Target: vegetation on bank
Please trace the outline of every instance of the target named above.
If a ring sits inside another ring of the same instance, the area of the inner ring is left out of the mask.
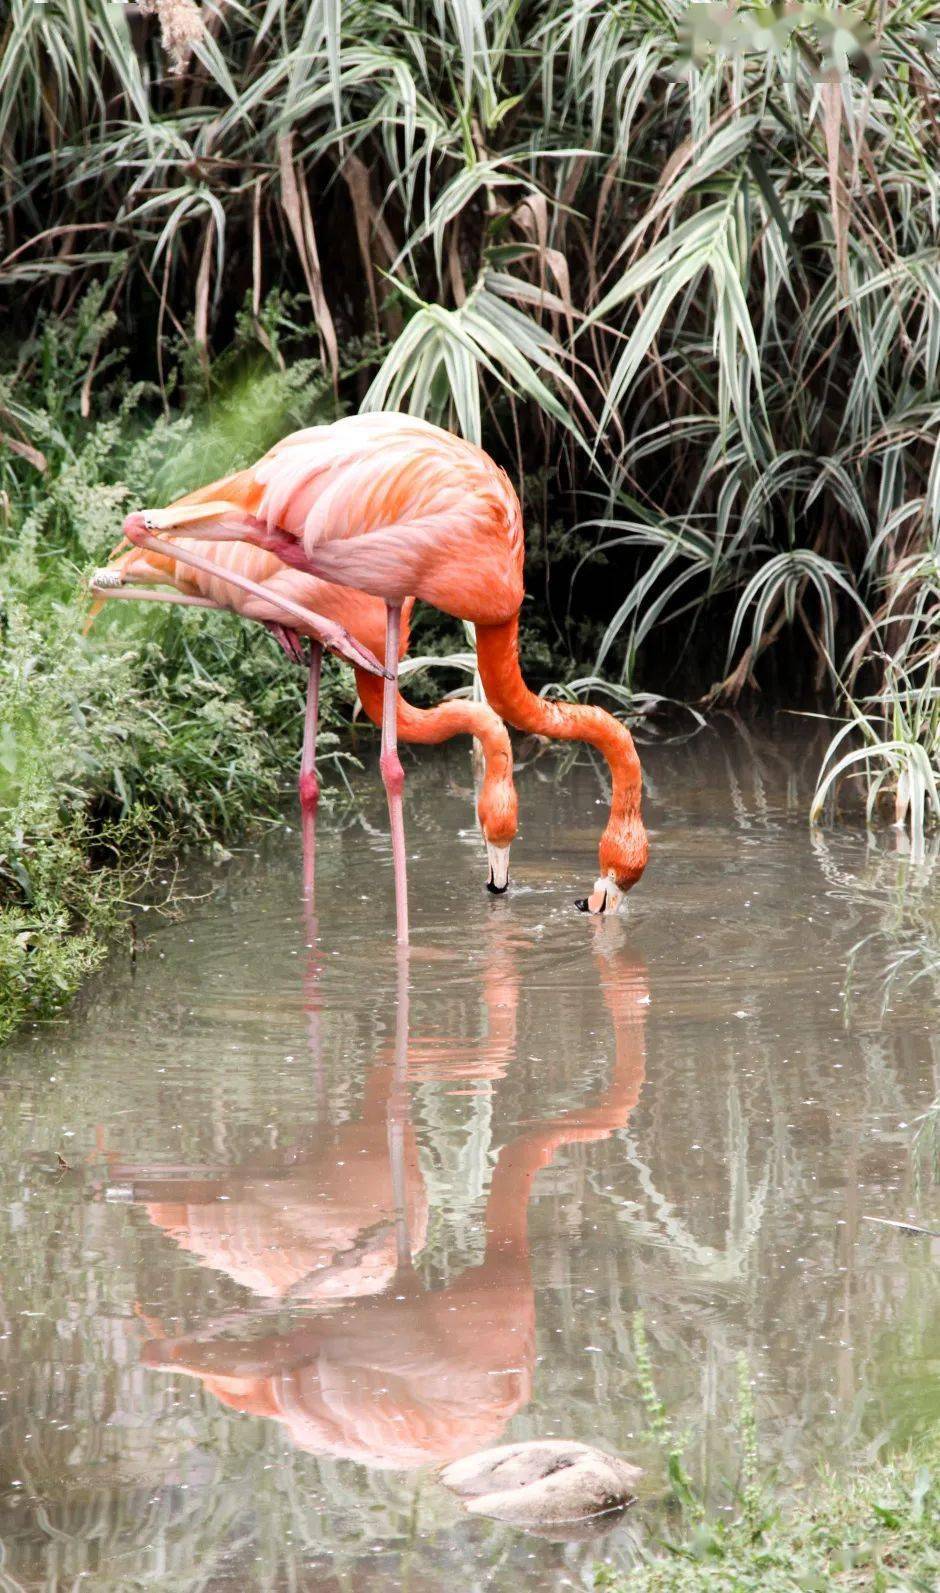
[[[661,1452],[668,1486],[666,1525],[641,1546],[638,1563],[627,1575],[599,1566],[594,1586],[615,1593],[724,1593],[808,1593],[830,1588],[865,1589],[867,1593],[926,1593],[940,1581],[940,1434],[936,1429],[919,1446],[900,1455],[869,1462],[855,1474],[838,1476],[825,1471],[784,1500],[760,1468],[757,1426],[747,1365],[741,1362],[736,1423],[740,1469],[733,1508],[721,1519],[707,1516],[682,1463],[682,1438],[676,1434],[655,1388],[642,1319],[634,1319],[634,1347],[651,1439]]]
[[[722,1593],[807,1593],[831,1589],[864,1589],[868,1593],[926,1593],[937,1586],[940,1573],[938,1454],[909,1454],[871,1466],[849,1478],[824,1473],[785,1505],[766,1503],[758,1519],[741,1512],[727,1522],[702,1524],[657,1546],[656,1556],[622,1576],[600,1568],[594,1586],[620,1593]]]
[[[317,360],[298,360],[283,369],[248,338],[215,370],[215,391],[162,415],[152,392],[117,375],[103,394],[100,415],[81,418],[81,388],[89,360],[101,357],[115,328],[93,289],[66,323],[53,317],[15,351],[19,415],[42,454],[42,464],[16,453],[1,462],[3,485],[0,553],[0,1039],[28,1016],[49,1016],[102,958],[108,938],[142,889],[165,894],[166,868],[183,843],[221,841],[276,812],[295,776],[303,713],[303,682],[264,630],[227,616],[150,604],[106,607],[91,626],[83,573],[109,556],[131,503],[161,501],[237,464],[286,429],[333,413],[333,401]],[[340,757],[335,726],[349,715],[353,692],[339,671],[328,664],[324,680],[322,759]]]
[[[349,340],[375,340],[352,402],[417,410],[482,439],[518,477],[540,478],[525,504],[540,593],[556,646],[587,666],[582,677],[675,692],[696,683],[734,699],[753,677],[778,701],[849,695],[867,756],[839,772],[886,778],[901,817],[936,810],[940,499],[940,254],[936,237],[940,55],[933,3],[712,7],[671,0],[534,0],[525,4],[275,0],[262,6],[12,0],[0,47],[0,128],[10,221],[0,281],[21,311],[72,303],[90,279],[108,274],[108,303],[133,339],[138,373],[164,379],[166,335],[185,336],[197,364],[226,347],[245,304],[264,337],[261,307],[270,289],[307,292],[310,337],[337,387]],[[89,360],[81,396],[87,410],[104,364]]]

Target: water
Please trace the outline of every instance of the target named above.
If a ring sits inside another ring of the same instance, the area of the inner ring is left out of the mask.
[[[413,761],[407,798],[415,950],[404,975],[393,952],[390,864],[380,786],[363,781],[361,814],[320,821],[317,922],[305,922],[298,898],[297,833],[278,833],[227,866],[194,872],[191,905],[177,922],[148,913],[136,965],[119,955],[72,1014],[9,1045],[2,1061],[0,1586],[126,1588],[549,1588],[589,1585],[599,1558],[623,1565],[662,1521],[663,1465],[645,1436],[631,1322],[642,1311],[660,1395],[689,1440],[688,1465],[716,1511],[726,1504],[738,1462],[734,1412],[742,1355],[754,1386],[763,1455],[786,1483],[810,1479],[820,1458],[847,1465],[937,1419],[938,1242],[867,1222],[870,1216],[940,1225],[929,1160],[916,1152],[917,1121],[938,1093],[937,986],[918,974],[923,937],[937,930],[931,862],[915,869],[896,840],[870,846],[857,830],[812,840],[804,816],[818,750],[803,740],[728,734],[645,751],[653,861],[622,922],[586,921],[570,904],[590,881],[605,799],[597,770],[540,757],[519,778],[524,826],[508,898],[487,897],[464,754]],[[442,1460],[497,1441],[546,1435],[597,1440],[646,1466],[641,1503],[597,1542],[554,1542],[464,1515],[433,1477]]]

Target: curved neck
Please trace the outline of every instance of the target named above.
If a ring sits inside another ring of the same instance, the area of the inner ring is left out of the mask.
[[[592,1104],[581,1105],[551,1120],[533,1124],[501,1149],[493,1174],[486,1211],[487,1262],[505,1259],[528,1264],[528,1209],[533,1183],[539,1170],[550,1165],[559,1149],[570,1144],[602,1141],[626,1126],[639,1100],[646,1074],[645,1019],[649,994],[645,966],[630,959],[598,957],[602,991],[613,1020],[615,1040],[615,1061],[609,1083]]]
[[[417,708],[398,693],[397,730],[400,739],[413,743],[439,744],[461,734],[473,735],[481,742],[488,759],[502,757],[511,761],[511,749],[505,729],[498,717],[487,704],[460,699],[450,699],[428,708]],[[380,723],[383,692],[383,680],[358,667],[355,671],[358,692],[364,711],[373,722]]]
[[[637,829],[646,841],[639,822],[642,792],[642,773],[631,734],[621,722],[599,707],[550,701],[535,695],[527,686],[520,672],[518,650],[518,615],[501,625],[476,626],[478,665],[487,699],[496,713],[518,729],[559,740],[587,742],[605,757],[611,774],[612,790],[610,817],[601,846],[601,870],[606,871],[609,844],[616,845],[628,828]],[[637,873],[645,865],[645,845]]]
[[[399,694],[397,700],[397,735],[402,742],[420,744],[439,744],[461,734],[475,737],[483,747],[485,771],[478,804],[478,813],[484,833],[490,840],[511,841],[516,831],[517,805],[512,776],[513,764],[512,746],[505,725],[489,704],[461,699],[450,699],[429,708],[417,708]],[[356,667],[357,688],[364,712],[376,724],[381,724],[383,684],[379,678]]]

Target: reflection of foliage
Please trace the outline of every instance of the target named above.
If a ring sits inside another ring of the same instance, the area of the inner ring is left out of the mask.
[[[813,833],[813,849],[834,894],[861,920],[859,909],[866,909],[867,922],[876,921],[850,948],[846,959],[845,1002],[878,1001],[883,1016],[892,998],[926,982],[928,995],[940,1000],[940,898],[936,889],[940,864],[940,839],[930,836],[918,847],[910,845],[905,834],[896,832],[893,849],[869,840],[863,851],[818,830]]]
[[[921,1118],[912,1141],[912,1156],[914,1172],[914,1187],[919,1197],[929,1188],[940,1185],[940,1099],[937,1099]]]

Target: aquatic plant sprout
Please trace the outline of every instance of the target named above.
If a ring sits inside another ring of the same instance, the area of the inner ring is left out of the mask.
[[[936,674],[936,651],[906,666],[893,657],[883,656],[885,685],[877,695],[856,699],[845,693],[851,717],[832,739],[821,768],[811,810],[811,820],[817,822],[833,789],[848,775],[863,776],[866,791],[865,816],[870,823],[884,796],[892,797],[894,824],[908,827],[914,861],[925,861],[925,831],[930,818],[940,819],[940,686]],[[851,741],[860,739],[861,746],[852,746]]]

